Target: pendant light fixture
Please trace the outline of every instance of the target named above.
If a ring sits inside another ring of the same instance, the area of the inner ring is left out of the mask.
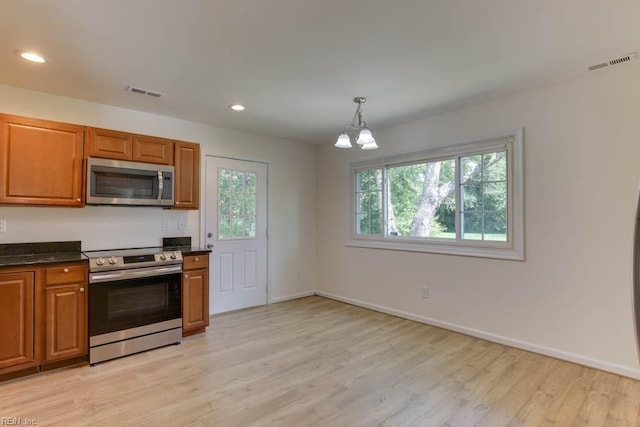
[[[362,111],[361,106],[367,99],[363,97],[355,97],[352,101],[358,105],[355,113],[352,122],[344,127],[342,132],[338,138],[335,147],[342,148],[351,148],[352,146],[351,142],[353,137],[355,139],[355,143],[361,146],[361,149],[366,150],[377,149],[378,146],[370,130],[362,119]]]

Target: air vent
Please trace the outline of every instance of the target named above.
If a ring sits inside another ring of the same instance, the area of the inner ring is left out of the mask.
[[[634,52],[615,59],[609,60],[608,61],[592,65],[587,67],[589,71],[593,71],[615,65],[621,64],[638,60],[637,54]]]
[[[131,86],[127,86],[126,89],[127,91],[140,94],[146,95],[158,98],[166,94],[163,93],[149,90],[137,87]]]

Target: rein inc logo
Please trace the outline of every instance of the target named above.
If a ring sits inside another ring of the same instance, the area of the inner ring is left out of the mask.
[[[36,419],[24,417],[0,417],[0,426],[33,426],[38,425]]]

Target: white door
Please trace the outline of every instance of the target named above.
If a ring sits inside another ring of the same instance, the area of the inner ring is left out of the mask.
[[[206,156],[205,235],[206,245],[212,244],[212,265],[210,271],[210,307],[212,313],[216,313],[267,304],[267,165],[262,163]]]

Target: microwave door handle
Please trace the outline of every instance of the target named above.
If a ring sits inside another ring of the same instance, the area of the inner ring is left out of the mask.
[[[160,201],[162,200],[163,192],[163,175],[162,171],[159,170],[158,173],[158,193],[157,200]]]

